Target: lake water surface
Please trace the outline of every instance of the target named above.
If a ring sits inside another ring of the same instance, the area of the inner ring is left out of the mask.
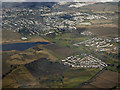
[[[0,48],[2,45],[2,50],[0,51],[7,51],[16,50],[23,51],[29,48],[38,44],[46,45],[51,43],[47,42],[27,42],[25,43],[16,43],[6,44],[0,45]]]

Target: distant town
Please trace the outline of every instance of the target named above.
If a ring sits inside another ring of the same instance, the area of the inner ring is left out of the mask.
[[[16,8],[3,8],[3,16],[2,14],[3,23],[2,21],[3,29],[7,29],[12,30],[15,32],[18,32],[22,34],[35,35],[35,34],[45,36],[51,34],[59,35],[57,34],[62,33],[68,31],[72,31],[77,29],[76,26],[79,25],[92,25],[92,23],[88,20],[97,20],[101,19],[105,20],[110,19],[112,18],[108,18],[105,16],[101,15],[87,14],[89,13],[73,12],[57,11],[52,12],[52,10],[50,8],[46,7],[41,7],[38,9],[32,9],[28,8],[24,9]]]

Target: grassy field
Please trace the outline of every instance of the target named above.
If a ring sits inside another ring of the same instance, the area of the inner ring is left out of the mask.
[[[18,33],[8,30],[2,30],[2,41],[13,41],[20,40],[21,35]]]
[[[56,54],[58,54],[58,56],[62,56],[63,58],[71,55],[76,53],[81,50],[83,50],[83,47],[75,48],[77,47],[73,46],[73,44],[86,40],[90,38],[91,37],[86,37],[78,35],[77,35],[74,33],[66,33],[64,34],[58,35],[54,38],[52,38],[46,37],[47,40],[51,42],[52,42],[56,43],[52,45],[53,44],[46,46],[45,45],[45,49],[47,49],[51,51]]]
[[[55,43],[61,46],[67,46],[65,47],[70,46],[77,42],[83,41],[88,39],[90,37],[83,37],[77,34],[77,35],[74,33],[66,33],[58,35],[54,38],[52,38],[46,37],[46,39],[52,42],[57,42]]]
[[[25,37],[29,38],[27,40],[23,40],[20,38],[24,36],[25,35],[22,35],[16,32],[14,32],[10,30],[2,30],[2,41],[3,45],[5,43],[13,43],[26,42],[48,42],[48,40],[46,40],[41,37],[37,35],[29,36],[25,36]]]
[[[98,69],[85,69],[82,68],[78,69],[70,69],[69,71],[65,72],[64,72],[63,76],[64,74],[64,79],[63,80],[65,89],[66,88],[73,88],[78,86],[84,82],[88,80],[93,76],[96,74],[94,73],[96,73],[100,70]]]
[[[103,24],[109,24],[113,22],[110,20],[106,20],[102,19],[104,20],[90,20],[90,21],[93,25],[96,24],[98,25]]]
[[[105,36],[112,36],[110,37],[114,36],[112,37],[118,36],[118,26],[114,24],[103,24],[101,25],[94,25],[87,27],[87,29],[85,30],[87,30],[98,36],[102,36],[100,37]]]
[[[23,66],[20,67],[18,67],[18,68],[14,70],[4,78],[3,77],[2,84],[3,89],[4,88],[8,87],[6,88],[15,88],[22,87],[26,85],[30,86],[29,87],[33,86],[33,88],[35,84],[37,88],[38,83],[39,84],[37,80],[36,82],[36,80],[27,69]]]
[[[51,51],[54,55],[58,57],[59,59],[64,58],[71,55],[75,53],[76,52],[72,49],[64,46],[61,46],[53,44],[54,45],[49,45],[44,47],[47,49],[49,50],[47,51]]]

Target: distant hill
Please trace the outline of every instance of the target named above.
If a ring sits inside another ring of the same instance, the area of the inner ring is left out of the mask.
[[[109,11],[113,12],[118,10],[118,3],[116,2],[112,2],[100,3],[101,2],[97,3],[86,6],[81,7],[80,9],[87,10],[91,10],[97,12],[102,12],[105,11],[103,12]]]
[[[84,11],[82,12],[86,11],[85,12],[91,11],[96,12],[101,12],[99,13],[104,12],[114,12],[118,11],[118,2],[108,2],[102,3],[104,2],[99,2],[92,4],[91,4],[84,6],[76,8],[74,7],[69,7],[70,5],[74,5],[77,3],[75,2],[68,2],[67,4],[63,5],[56,4],[56,7],[54,9],[55,11],[59,10],[60,11],[68,11],[66,12],[71,11]],[[82,3],[84,2],[79,2]]]
[[[62,64],[56,62],[55,64],[55,62],[51,62],[46,59],[47,58],[43,58],[41,59],[40,59],[25,65],[25,66],[31,73],[33,75],[37,77],[46,75],[47,73],[47,75],[60,74],[68,68]]]

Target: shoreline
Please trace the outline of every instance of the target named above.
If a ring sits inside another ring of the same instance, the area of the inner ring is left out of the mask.
[[[46,42],[50,43],[50,41],[46,40],[29,40],[27,41],[2,41],[1,44],[4,45],[2,44],[7,44],[18,43],[22,43],[35,42]]]

